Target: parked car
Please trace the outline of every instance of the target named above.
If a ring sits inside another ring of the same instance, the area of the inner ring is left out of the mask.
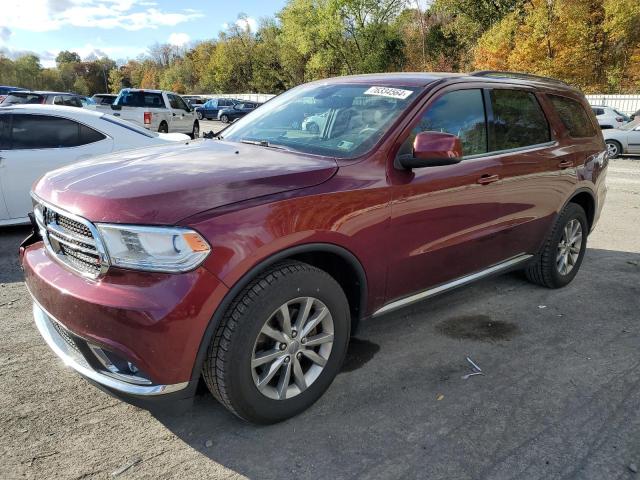
[[[601,129],[617,128],[630,121],[630,118],[626,115],[611,107],[603,106],[592,106],[592,109],[597,119]]]
[[[204,104],[207,100],[204,98],[198,95],[183,95],[182,97],[188,104],[194,108],[195,108]]]
[[[46,104],[77,107],[82,108],[83,106],[81,96],[73,93],[63,92],[33,91],[22,90],[9,92],[6,97],[2,102],[0,106],[4,107],[12,105],[25,104]]]
[[[630,117],[631,120],[635,120],[636,118],[640,118],[640,110],[635,111]]]
[[[0,226],[28,223],[27,215],[32,209],[32,203],[29,195],[33,182],[48,171],[92,156],[121,150],[188,140],[188,136],[179,134],[159,135],[148,131],[138,126],[95,111],[62,106],[19,105],[0,109],[0,197]]]
[[[98,106],[98,110],[108,111],[115,116],[138,124],[150,130],[165,133],[175,132],[187,134],[193,138],[199,137],[199,122],[195,117],[194,110],[178,95],[174,93],[160,90],[132,89],[122,89],[113,104],[107,107],[103,105]]]
[[[307,116],[302,122],[301,126],[302,130],[309,131],[315,133],[320,133],[324,129],[327,122],[329,112],[324,112],[319,114]]]
[[[113,104],[117,97],[117,95],[115,94],[95,94],[91,97],[96,103],[98,105],[109,105]]]
[[[94,109],[95,111],[97,104],[97,102],[91,97],[84,96],[80,96],[80,100],[82,104],[83,108]]]
[[[4,86],[0,85],[0,104],[8,94],[9,93],[13,91],[24,91],[28,89],[20,88],[21,87]]]
[[[260,106],[260,104],[249,102],[245,102],[241,103],[237,103],[231,107],[223,108],[218,111],[218,119],[224,123],[229,123],[243,117],[249,113],[253,111]]]
[[[640,154],[640,117],[633,121],[622,126],[616,129],[608,129],[603,131],[603,134],[610,158],[615,158],[625,154]]]
[[[218,139],[150,148],[144,152],[114,154],[48,173],[34,187],[36,229],[21,247],[21,261],[34,303],[35,323],[50,347],[71,367],[112,393],[142,405],[193,397],[201,376],[215,397],[238,417],[258,423],[274,423],[298,414],[318,400],[340,370],[352,334],[361,320],[379,316],[459,286],[508,270],[523,269],[531,282],[550,288],[563,287],[574,279],[583,261],[588,235],[598,220],[606,194],[607,151],[595,117],[582,93],[560,82],[532,76],[481,72],[471,75],[415,73],[348,76],[303,85],[282,94],[227,128]],[[303,119],[324,108],[329,118],[323,134],[300,129]]]
[[[239,102],[238,100],[225,98],[213,98],[208,100],[201,106],[195,107],[196,115],[199,120],[206,119],[208,120],[217,119],[219,110],[232,107]]]

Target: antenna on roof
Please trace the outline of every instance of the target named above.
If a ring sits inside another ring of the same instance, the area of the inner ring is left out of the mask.
[[[501,71],[485,70],[483,71],[478,71],[468,74],[471,76],[495,78],[507,78],[527,80],[556,84],[564,86],[571,86],[563,81],[553,78],[524,73],[517,72]]]

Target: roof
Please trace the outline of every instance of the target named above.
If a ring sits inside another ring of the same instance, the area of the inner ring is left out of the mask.
[[[423,87],[437,81],[449,79],[459,81],[482,82],[502,84],[506,83],[533,86],[542,86],[575,91],[574,87],[555,79],[513,72],[484,71],[469,73],[435,72],[412,72],[380,73],[344,76],[320,80],[313,83],[376,83],[384,86],[401,87]]]
[[[72,106],[68,106],[32,104],[18,104],[14,105],[9,105],[4,107],[0,107],[0,113],[13,112],[43,114],[62,114],[66,116],[78,118],[79,117],[101,117],[105,113],[97,110],[76,107]]]

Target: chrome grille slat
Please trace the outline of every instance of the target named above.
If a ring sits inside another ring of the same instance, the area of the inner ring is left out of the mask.
[[[86,277],[96,278],[105,273],[109,266],[108,257],[95,227],[89,221],[36,199],[34,210],[39,229],[47,248],[54,258],[68,267]]]

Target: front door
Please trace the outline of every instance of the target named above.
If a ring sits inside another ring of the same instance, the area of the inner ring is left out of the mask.
[[[487,156],[488,148],[487,120],[482,88],[455,89],[451,87],[440,92],[430,100],[421,114],[400,137],[398,152],[392,152],[388,168],[393,194],[390,231],[391,235],[388,263],[387,301],[391,301],[481,270],[504,260],[501,232],[504,228],[502,221],[504,213],[501,204],[501,182],[502,166],[500,160]],[[396,155],[410,153],[414,137],[420,131],[437,131],[455,134],[461,139],[464,157],[459,164],[401,171],[392,165]]]
[[[632,130],[628,131],[628,138],[627,136],[628,144],[628,153],[640,154],[640,124]]]

